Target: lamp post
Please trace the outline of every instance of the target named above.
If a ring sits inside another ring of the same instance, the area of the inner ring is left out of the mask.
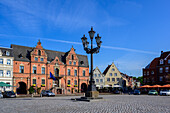
[[[90,75],[90,79],[87,92],[86,91],[85,97],[89,97],[96,98],[98,97],[99,93],[96,89],[95,80],[94,82],[93,75],[93,54],[96,53],[96,54],[99,53],[100,48],[102,41],[100,40],[101,38],[98,33],[96,37],[95,37],[97,45],[97,47],[93,48],[93,40],[95,32],[94,30],[93,32],[93,27],[90,28],[92,29],[88,32],[91,40],[91,48],[88,48],[89,42],[88,42],[86,37],[85,36],[84,34],[83,37],[81,39],[83,44],[84,50],[85,50],[87,54],[91,54],[91,68]]]

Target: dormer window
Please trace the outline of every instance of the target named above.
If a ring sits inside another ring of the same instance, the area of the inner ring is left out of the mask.
[[[21,54],[20,53],[19,58],[23,58],[23,55]]]
[[[162,58],[160,61],[160,64],[163,64],[164,62]]]
[[[82,66],[84,63],[83,61],[80,62]]]
[[[38,51],[38,55],[40,56],[41,55],[41,51],[39,49]]]
[[[6,55],[9,56],[10,55],[9,51],[6,51]]]

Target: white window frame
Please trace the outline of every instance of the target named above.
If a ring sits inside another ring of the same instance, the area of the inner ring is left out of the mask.
[[[3,64],[3,59],[0,59],[0,64]]]
[[[0,77],[1,77],[5,76],[3,74],[3,70],[0,70]]]
[[[45,67],[41,67],[41,72],[42,74],[45,74]],[[44,70],[43,69],[44,69]],[[44,71],[44,72],[43,72]]]
[[[7,59],[7,65],[11,65],[11,60],[9,59]]]
[[[33,66],[33,74],[37,74],[37,67],[35,66]],[[34,67],[36,69],[36,73],[34,73]]]
[[[7,70],[6,75],[6,77],[11,77],[11,71],[9,70]]]

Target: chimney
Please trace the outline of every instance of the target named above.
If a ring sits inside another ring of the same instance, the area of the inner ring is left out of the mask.
[[[163,51],[161,51],[161,54],[163,54]]]

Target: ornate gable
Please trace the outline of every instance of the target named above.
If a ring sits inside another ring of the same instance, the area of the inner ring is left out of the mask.
[[[73,47],[73,45],[70,51],[69,51],[67,56],[66,59],[66,64],[70,65],[70,61],[71,63],[76,62],[76,65],[78,65],[78,62],[79,60],[75,52],[75,49]]]

